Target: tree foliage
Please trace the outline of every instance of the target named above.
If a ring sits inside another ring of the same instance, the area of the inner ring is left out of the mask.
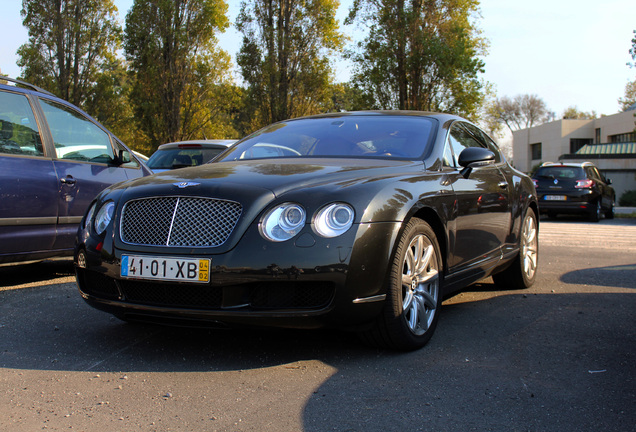
[[[492,121],[504,124],[512,131],[529,128],[542,123],[553,120],[555,116],[553,112],[549,111],[544,101],[536,95],[518,95],[512,98],[506,96],[496,99],[491,105],[488,110],[488,115]]]
[[[631,41],[632,46],[631,47],[629,51],[630,54],[632,58],[635,62],[633,63],[629,63],[627,64],[631,67],[636,67],[636,30],[633,31],[634,36]]]
[[[579,111],[576,106],[570,106],[563,112],[562,117],[564,119],[587,120],[596,119],[598,116],[595,111],[587,112]]]
[[[166,142],[205,137],[210,133],[216,133],[215,100],[228,88],[230,61],[229,55],[216,47],[216,33],[225,30],[229,25],[226,14],[227,6],[224,0],[136,0],[126,18],[125,50],[132,82],[130,97],[139,126],[153,148]]]
[[[247,87],[246,111],[248,124],[243,127],[247,130],[253,130],[270,123],[284,119],[326,111],[332,108],[331,68],[328,53],[341,48],[345,38],[339,31],[335,15],[339,2],[335,0],[248,0],[242,2],[236,26],[243,35],[243,41],[237,60]]]
[[[28,42],[18,49],[18,65],[23,69],[22,78],[31,83],[42,87],[80,107],[84,107],[86,99],[99,97],[99,82],[104,72],[114,61],[116,51],[121,45],[121,29],[117,21],[117,10],[111,0],[23,0],[21,14],[29,36]]]
[[[619,98],[618,101],[622,111],[626,111],[627,110],[636,103],[636,80],[628,82],[625,87],[625,94],[623,98]]]
[[[475,118],[483,100],[482,85],[478,75],[483,72],[484,63],[479,57],[485,54],[486,43],[474,23],[478,10],[478,0],[355,0],[348,19],[349,23],[358,22],[369,27],[369,32],[364,41],[358,43],[357,50],[349,55],[355,64],[354,82],[375,102],[372,108],[393,109],[406,109],[451,112]]]

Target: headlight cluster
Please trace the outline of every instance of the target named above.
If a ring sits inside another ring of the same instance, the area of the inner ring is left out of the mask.
[[[292,203],[284,203],[268,211],[261,224],[261,232],[263,236],[269,240],[276,242],[281,242],[289,239],[293,237],[301,230],[305,223],[306,217],[305,211],[300,205]]]
[[[318,234],[324,237],[335,237],[340,235],[347,231],[353,223],[354,215],[353,209],[349,205],[342,203],[334,203],[322,208],[316,215],[314,222],[315,229]]]
[[[267,239],[271,241],[278,242],[289,240],[299,233],[304,226],[306,221],[306,212],[301,205],[294,203],[284,203],[273,208],[266,213],[260,225],[261,234]],[[343,203],[332,203],[320,209],[316,214],[314,218],[314,230],[320,236],[329,238],[338,236],[344,233],[352,226],[354,218],[354,212],[350,205]]]
[[[97,208],[97,203],[93,204],[89,210],[86,216],[84,224],[84,229],[92,225],[98,235],[102,235],[110,223],[112,219],[114,213],[115,205],[113,201],[108,201],[103,204],[95,216],[95,212]],[[93,221],[93,216],[94,218],[94,224]]]

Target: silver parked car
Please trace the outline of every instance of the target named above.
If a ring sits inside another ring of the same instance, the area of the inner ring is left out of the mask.
[[[148,159],[147,166],[155,173],[173,169],[201,165],[211,160],[226,149],[236,141],[234,140],[193,140],[187,141],[176,142],[160,145],[156,152]]]

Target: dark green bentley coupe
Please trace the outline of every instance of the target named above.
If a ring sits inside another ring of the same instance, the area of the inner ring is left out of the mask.
[[[75,250],[78,288],[85,301],[126,321],[146,321],[182,325],[256,325],[306,328],[333,327],[357,331],[369,342],[392,349],[409,350],[424,346],[434,332],[444,298],[480,279],[492,276],[500,289],[528,288],[535,280],[538,260],[538,211],[536,193],[531,179],[510,166],[492,140],[476,126],[456,115],[388,111],[327,114],[278,122],[242,139],[210,163],[138,179],[108,188],[95,199],[81,225]]]

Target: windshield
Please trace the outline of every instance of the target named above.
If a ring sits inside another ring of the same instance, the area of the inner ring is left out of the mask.
[[[585,178],[585,174],[582,168],[578,167],[558,166],[551,167],[543,167],[538,170],[535,177],[539,178],[543,178],[563,180],[569,179],[570,180]]]
[[[233,148],[223,157],[223,161],[269,158],[294,157],[374,157],[404,159],[421,159],[427,152],[433,140],[435,124],[430,118],[411,116],[371,116],[350,116],[301,119],[273,124],[255,133]]]

